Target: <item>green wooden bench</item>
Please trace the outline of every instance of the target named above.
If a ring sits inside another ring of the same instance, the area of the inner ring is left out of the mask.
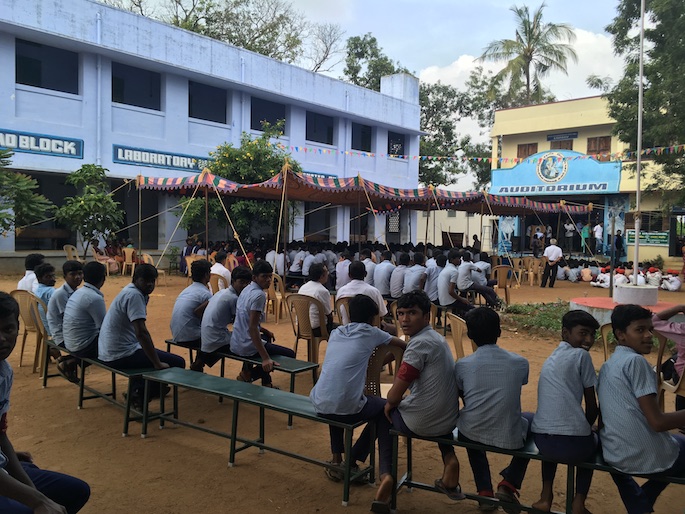
[[[392,475],[395,480],[396,486],[393,491],[391,503],[392,509],[396,509],[397,493],[403,486],[409,489],[415,488],[435,492],[440,492],[432,485],[414,481],[412,477],[413,468],[412,455],[412,439],[448,444],[469,449],[482,450],[488,452],[527,458],[533,460],[555,462],[542,456],[535,445],[532,436],[528,437],[523,447],[519,449],[512,450],[493,447],[477,443],[458,441],[456,436],[452,439],[432,437],[409,437],[395,430],[391,430],[393,445]],[[614,473],[615,469],[604,462],[599,449],[593,458],[586,462],[574,465],[563,463],[557,464],[567,467],[566,496],[566,505],[565,512],[570,513],[572,509],[572,502],[575,492],[575,472],[578,467]],[[399,437],[406,437],[407,461],[405,474],[398,480]],[[466,498],[483,502],[488,502],[500,506],[514,506],[496,499],[477,495],[464,492]],[[649,478],[677,484],[685,484],[685,473],[681,476],[649,475]],[[517,504],[516,507],[527,512],[540,512],[530,506]],[[637,475],[644,477],[648,475]],[[551,514],[562,514],[553,512]]]
[[[65,353],[74,357],[75,359],[80,360],[80,358],[75,356],[68,350],[64,347],[57,345],[51,338],[43,343],[46,344],[45,358],[42,364],[41,375],[42,373],[42,387],[44,390],[47,386],[48,380],[50,378],[61,376],[59,373],[49,373],[50,355],[50,350],[53,349],[59,350],[61,353]]]
[[[259,448],[261,453],[266,450],[331,469],[336,467],[330,463],[269,445],[265,441],[265,409],[343,429],[345,434],[345,455],[350,455],[354,429],[363,426],[366,422],[347,424],[317,416],[309,397],[275,389],[262,387],[243,382],[178,368],[147,372],[142,375],[146,382],[141,436],[146,438],[149,419],[148,406],[149,382],[157,382],[172,386],[173,410],[166,413],[164,397],[160,398],[160,413],[156,415],[162,428],[167,421],[230,439],[229,467],[234,467],[236,454],[251,447]],[[231,429],[230,433],[219,431],[203,426],[180,420],[178,416],[178,387],[233,399]],[[241,403],[257,406],[259,410],[259,435],[255,440],[238,435],[238,425],[239,409]],[[369,466],[353,474],[348,460],[344,470],[342,505],[346,506],[349,500],[350,481],[368,474],[370,483],[374,482],[375,453],[373,443],[370,449]]]

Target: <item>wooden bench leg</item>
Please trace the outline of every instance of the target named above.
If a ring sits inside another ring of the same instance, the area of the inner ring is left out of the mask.
[[[567,467],[567,475],[566,498],[566,512],[572,512],[572,508],[573,500],[575,493],[575,478],[576,466],[569,464]]]
[[[265,409],[261,406],[259,410],[260,411],[259,416],[259,442],[264,443],[265,441]],[[265,450],[261,447],[259,450],[259,454],[263,454]]]
[[[125,410],[123,430],[122,433],[122,437],[126,437],[128,434],[128,430],[130,419],[131,402],[132,388],[132,382],[129,377],[128,382],[127,394],[126,396],[124,410]],[[148,405],[144,398],[144,408]],[[114,399],[116,400],[116,396]],[[114,378],[114,372],[113,374]]]
[[[294,394],[295,384],[295,374],[291,374],[290,379],[290,392]],[[288,430],[292,430],[293,426],[293,417],[292,415],[288,415],[288,423],[287,428]]]
[[[85,361],[81,361],[80,375],[79,392],[78,405],[78,409],[82,409],[83,405],[85,386],[85,371],[86,367],[85,365]]]
[[[391,510],[396,510],[397,506],[397,492],[402,485],[398,480],[398,464],[399,442],[399,437],[395,434],[391,434],[392,442],[392,458],[391,475],[395,486],[393,487],[391,499]]]
[[[231,427],[230,450],[228,468],[233,467],[235,462],[236,447],[237,439],[237,432],[238,420],[239,406],[240,402],[238,400],[234,400],[233,405],[233,409]]]
[[[342,506],[348,506],[350,485],[351,465],[352,444],[353,430],[349,429],[345,429],[345,461],[343,493]]]
[[[42,366],[42,387],[44,390],[47,386],[49,361],[50,357],[50,352],[48,348],[44,355]],[[59,364],[59,361],[56,363]]]
[[[149,411],[149,380],[144,380],[144,386],[143,409],[142,417],[141,438],[147,438],[147,430]],[[130,391],[127,400],[127,413],[130,399]],[[125,425],[125,433],[123,434],[125,437],[127,430],[127,425]],[[129,392],[131,389],[129,384],[129,386]]]

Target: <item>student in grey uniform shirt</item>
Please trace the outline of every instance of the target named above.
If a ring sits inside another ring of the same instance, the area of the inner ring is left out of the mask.
[[[411,435],[452,438],[452,432],[456,426],[459,413],[458,394],[454,372],[454,360],[450,349],[445,340],[430,325],[431,302],[424,291],[414,291],[402,296],[397,303],[397,316],[404,334],[411,337],[391,389],[388,393],[385,411],[395,430]],[[442,476],[435,480],[435,487],[453,500],[465,499],[459,483],[460,475],[459,463],[452,445],[439,444],[444,467]],[[409,389],[412,393],[405,398],[404,394]]]
[[[571,310],[562,317],[562,341],[543,365],[538,384],[538,407],[533,420],[532,429],[535,442],[541,454],[556,462],[542,461],[543,488],[539,499],[532,507],[547,512],[551,510],[553,499],[553,485],[558,462],[573,464],[583,462],[590,458],[596,450],[598,442],[597,434],[591,430],[599,412],[595,392],[597,378],[589,350],[593,346],[599,323],[591,314],[580,310]],[[585,502],[590,488],[593,473],[591,469],[577,468],[576,489],[572,505],[572,514],[586,514]],[[583,399],[585,403],[585,412],[582,406]]]
[[[454,368],[458,388],[463,404],[457,425],[459,441],[472,442],[504,449],[517,449],[523,447],[530,429],[533,413],[521,413],[521,387],[528,383],[529,365],[527,359],[498,347],[497,340],[501,334],[499,314],[489,308],[481,307],[469,311],[465,316],[469,338],[478,346],[476,352],[457,361]],[[530,459],[518,457],[512,458],[509,466],[501,472],[503,479],[493,491],[489,465],[486,452],[481,450],[467,449],[477,491],[480,496],[494,497],[511,504],[518,504],[517,496]],[[521,512],[519,507],[503,507],[508,514]],[[481,506],[487,508],[486,503],[482,501]]]
[[[613,332],[618,344],[615,351],[600,369],[598,384],[598,395],[603,425],[600,430],[600,439],[604,460],[619,471],[612,474],[628,514],[640,514],[652,512],[657,499],[668,483],[650,479],[640,487],[630,474],[654,474],[661,473],[672,476],[685,473],[685,436],[671,434],[667,431],[685,426],[685,410],[666,414],[662,411],[657,400],[657,380],[652,365],[642,356],[649,354],[653,347],[653,331],[652,312],[640,306],[627,304],[615,307],[611,316]]]
[[[392,273],[396,266],[392,262],[392,253],[386,249],[381,255],[381,262],[377,264],[374,270],[373,284],[385,298],[386,297],[390,296],[390,282]]]
[[[181,292],[175,301],[170,322],[170,327],[173,339],[177,342],[196,343],[195,348],[198,348],[201,335],[201,322],[203,314],[212,295],[208,288],[210,277],[211,264],[205,259],[193,261],[191,265],[191,273],[192,283]]]
[[[398,259],[399,265],[392,271],[390,281],[390,294],[392,298],[396,299],[402,296],[403,292],[405,274],[410,263],[410,256],[406,253],[401,253]]]

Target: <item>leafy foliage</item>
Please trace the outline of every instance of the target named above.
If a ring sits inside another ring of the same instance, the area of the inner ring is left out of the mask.
[[[508,306],[506,310],[506,315],[508,319],[521,328],[529,329],[534,327],[541,328],[551,331],[557,334],[561,334],[561,320],[563,316],[569,309],[569,303],[561,301],[550,303],[516,304]]]
[[[551,71],[559,70],[565,73],[568,60],[577,61],[577,56],[571,45],[576,38],[572,28],[566,24],[556,24],[543,21],[543,11],[545,7],[544,1],[532,14],[527,6],[519,7],[514,5],[511,9],[515,16],[517,26],[514,39],[502,39],[491,42],[479,59],[483,61],[507,61],[506,65],[497,75],[498,80],[509,79],[508,91],[515,96],[523,87],[527,103],[539,103],[545,95],[545,89],[542,84],[542,79]]]
[[[13,230],[19,231],[21,227],[42,220],[54,210],[54,204],[44,196],[35,192],[38,187],[37,180],[27,175],[10,171],[5,169],[11,162],[12,152],[7,149],[0,149],[0,232],[3,236]]]
[[[275,145],[282,133],[283,121],[275,125],[263,123],[261,136],[253,138],[250,134],[242,133],[240,148],[227,143],[219,146],[211,155],[213,159],[208,166],[211,172],[217,175],[242,184],[250,184],[265,181],[280,173],[287,157],[294,172],[302,172],[301,166],[282,149]],[[274,201],[240,200],[228,197],[223,199],[238,234],[242,237],[250,234],[253,227],[269,227],[275,230],[278,219],[279,203]],[[204,199],[195,197],[181,223],[186,229],[204,225],[205,214]],[[210,219],[216,220],[219,226],[226,226],[226,218],[220,203],[215,193],[211,192],[208,204]]]
[[[685,142],[685,86],[682,79],[685,69],[685,46],[682,39],[685,16],[685,3],[679,0],[654,0],[647,3],[647,15],[650,21],[645,31],[644,98],[643,123],[643,147],[669,146]],[[615,52],[624,57],[626,62],[623,76],[605,95],[609,104],[609,113],[616,121],[614,132],[635,151],[637,144],[637,108],[639,61],[639,36],[640,2],[636,0],[621,0],[616,17],[606,30],[612,34]],[[663,166],[654,182],[673,184],[672,189],[682,189],[685,184],[685,158],[683,154],[663,153],[650,156],[654,162]]]
[[[362,36],[350,37],[347,41],[344,74],[343,79],[362,87],[380,92],[381,77],[401,72],[410,73],[407,69],[392,60],[383,52],[376,39],[370,32]]]
[[[124,218],[119,202],[115,201],[109,193],[106,177],[107,170],[101,166],[92,164],[86,164],[69,176],[65,183],[73,185],[79,194],[72,197],[66,197],[63,206],[58,209],[56,215],[58,220],[72,230],[77,231],[82,241],[84,250],[84,257],[86,256],[90,240],[104,237],[120,228]]]

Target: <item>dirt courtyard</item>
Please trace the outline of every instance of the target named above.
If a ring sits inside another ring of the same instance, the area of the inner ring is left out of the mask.
[[[9,435],[16,449],[31,452],[38,466],[79,476],[91,485],[92,497],[82,513],[141,513],[316,512],[367,513],[375,491],[373,486],[352,486],[349,507],[341,507],[342,486],[326,479],[322,468],[270,452],[260,454],[254,447],[236,455],[236,467],[227,468],[229,445],[228,440],[183,427],[168,425],[161,432],[153,422],[146,440],[140,438],[140,423],[131,423],[129,437],[122,438],[123,411],[99,399],[86,402],[82,410],[77,410],[78,388],[60,378],[51,378],[47,388],[42,390],[38,375],[31,373],[35,338],[29,334],[23,367],[19,367],[20,336],[17,348],[9,360],[16,371],[9,420]],[[286,430],[286,416],[266,412],[266,441],[317,458],[329,458],[328,429],[323,425],[295,419],[293,430]],[[558,338],[518,332],[504,324],[501,346],[530,360],[530,381],[523,391],[523,410],[536,410],[537,382],[542,364],[559,342]],[[180,418],[229,432],[232,402],[219,403],[215,397],[184,390],[180,394]],[[149,302],[147,324],[157,347],[165,350],[164,339],[170,337],[169,322],[175,298],[186,284],[184,277],[167,277],[168,286],[158,285]],[[454,502],[441,495],[418,490],[410,493],[403,489],[398,498],[399,513],[451,512],[479,513],[475,501]],[[561,281],[552,289],[527,286],[512,291],[512,303],[545,302],[576,297],[609,295],[607,290]],[[613,482],[607,473],[596,473],[586,506],[594,513],[625,512]],[[417,479],[430,483],[440,475],[442,467],[437,447],[417,441],[414,446],[414,474]],[[670,485],[656,504],[656,512],[682,514],[685,507],[685,487]],[[537,500],[541,488],[540,463],[531,462],[520,496],[527,505]],[[266,326],[276,334],[276,343],[292,347],[295,341],[288,318],[275,325],[271,315]],[[241,412],[241,431],[249,436],[258,433],[258,410],[243,405]],[[475,489],[465,450],[456,448],[461,465],[461,485],[466,492]],[[110,277],[103,289],[108,305],[131,277]],[[555,483],[555,510],[563,510],[565,474],[560,468]],[[296,379],[296,392],[307,395],[312,386],[311,375],[304,374]],[[506,460],[503,456],[489,455],[494,483]],[[19,276],[4,276],[0,278],[0,290],[9,292],[16,287]],[[685,293],[660,292],[660,301],[685,303]],[[97,369],[89,374],[88,383],[106,383],[110,376]],[[274,372],[274,383],[287,391],[288,375]],[[227,361],[227,377],[234,377],[240,369],[237,362]],[[603,359],[600,347],[590,351],[598,371]],[[298,357],[306,360],[306,344],[299,345]],[[673,409],[673,396],[667,396],[667,409]],[[208,372],[218,374],[218,365]],[[323,342],[321,360],[326,350]],[[121,381],[119,391],[125,390]]]

